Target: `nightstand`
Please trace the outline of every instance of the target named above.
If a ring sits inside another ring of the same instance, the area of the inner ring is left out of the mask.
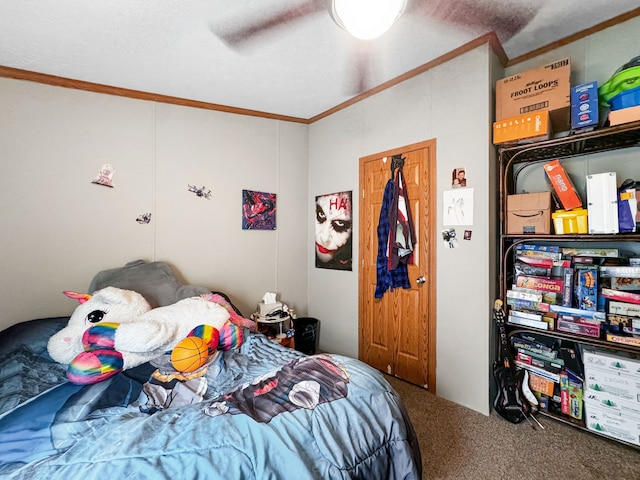
[[[287,314],[279,315],[274,317],[261,315],[256,312],[251,315],[251,319],[256,323],[256,331],[264,334],[269,338],[285,346],[292,348],[294,347],[294,342],[293,335],[289,336],[292,326],[291,317]]]

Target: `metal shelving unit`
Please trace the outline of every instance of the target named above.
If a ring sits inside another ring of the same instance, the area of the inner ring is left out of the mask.
[[[600,129],[536,143],[512,146],[503,146],[498,148],[499,186],[499,242],[498,291],[504,300],[513,278],[513,250],[518,244],[526,242],[561,244],[572,246],[576,243],[595,243],[603,245],[627,242],[640,242],[640,234],[594,235],[589,234],[569,235],[539,234],[506,234],[507,204],[507,195],[515,193],[520,172],[525,168],[552,160],[579,157],[597,153],[629,148],[640,147],[640,121],[618,126]],[[640,347],[614,343],[604,340],[557,331],[543,330],[511,325],[507,325],[507,332],[511,335],[517,332],[528,332],[550,337],[567,342],[613,351],[630,353],[640,356]],[[585,428],[585,422],[551,412],[541,412],[542,414],[597,435],[599,434]],[[639,450],[640,447],[621,441],[619,442]],[[602,436],[615,442],[610,437]]]

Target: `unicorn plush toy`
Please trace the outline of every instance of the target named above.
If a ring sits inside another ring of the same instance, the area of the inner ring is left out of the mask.
[[[239,347],[242,342],[242,326],[243,318],[238,315],[219,297],[213,294],[187,298],[167,306],[152,308],[145,298],[137,292],[108,286],[90,295],[65,291],[66,296],[77,299],[80,303],[71,316],[67,326],[51,337],[48,344],[49,355],[57,362],[68,365],[67,375],[71,382],[79,384],[91,384],[106,380],[121,371],[135,367],[160,356],[171,350],[182,340],[189,336],[199,336],[208,343],[211,354],[215,349],[226,350]]]

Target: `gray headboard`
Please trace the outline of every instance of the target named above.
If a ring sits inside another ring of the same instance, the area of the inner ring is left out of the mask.
[[[212,291],[205,287],[190,285],[183,285],[170,265],[164,262],[159,261],[147,263],[143,260],[135,260],[121,267],[101,271],[93,278],[89,286],[88,292],[92,293],[108,286],[112,286],[138,292],[154,307],[170,305],[182,299],[209,293]]]

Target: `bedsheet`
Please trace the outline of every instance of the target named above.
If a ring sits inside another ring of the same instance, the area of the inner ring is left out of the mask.
[[[356,359],[338,355],[307,356],[252,332],[239,350],[222,353],[207,374],[207,389],[202,402],[147,414],[139,408],[147,401],[143,387],[154,367],[148,363],[95,385],[77,386],[66,381],[64,367],[53,362],[45,349],[48,338],[68,321],[66,317],[28,321],[0,332],[0,477],[14,479],[196,478],[227,479],[326,479],[359,478],[368,479],[421,478],[420,452],[415,434],[400,398],[380,373]]]

